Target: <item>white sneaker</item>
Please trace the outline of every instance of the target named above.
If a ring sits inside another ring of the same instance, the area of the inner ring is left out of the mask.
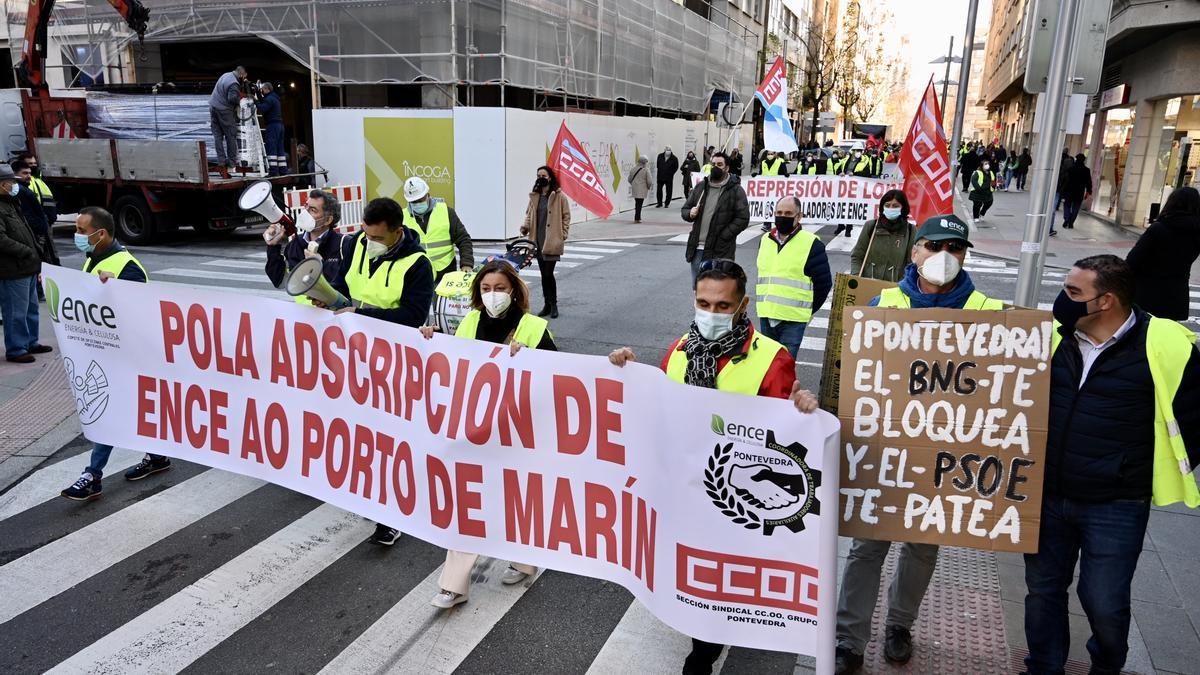
[[[976,224],[977,220],[974,218],[970,218],[970,224],[973,228]]]
[[[515,568],[510,565],[501,576],[501,583],[505,585],[512,585],[517,584],[525,580],[530,575]]]
[[[466,602],[468,597],[464,594],[461,594],[446,590],[442,590],[431,600],[431,604],[435,607],[443,609],[447,609]]]

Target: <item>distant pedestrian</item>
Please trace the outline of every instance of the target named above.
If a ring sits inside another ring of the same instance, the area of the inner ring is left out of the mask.
[[[41,270],[42,256],[34,232],[23,216],[17,198],[19,185],[9,164],[0,164],[0,315],[2,316],[6,361],[25,364],[35,362],[35,354],[52,352],[52,347],[39,344],[39,315],[37,291],[37,277]]]
[[[741,177],[743,170],[743,165],[744,159],[739,149],[735,147],[730,152],[727,157],[728,163],[728,171],[732,176]]]
[[[1189,286],[1192,265],[1200,254],[1200,193],[1194,187],[1180,187],[1172,191],[1157,218],[1146,230],[1126,257],[1134,275],[1135,301],[1137,306],[1156,317],[1181,321],[1189,320],[1190,299]]]
[[[666,146],[663,152],[658,155],[656,162],[657,185],[656,190],[656,208],[664,207],[663,194],[666,193],[665,206],[669,207],[673,197],[673,193],[675,176],[679,169],[679,160],[670,146]]]
[[[1016,189],[1019,191],[1024,191],[1028,172],[1033,162],[1033,158],[1031,156],[1028,148],[1024,148],[1021,154],[1018,158],[1018,164],[1016,172],[1014,173],[1017,183]]]
[[[1016,174],[1019,164],[1019,158],[1015,153],[1009,155],[1003,167],[1002,189],[1007,192]]]
[[[884,194],[880,201],[880,214],[878,218],[866,221],[851,254],[850,274],[898,283],[903,277],[915,242],[915,227],[909,221],[910,207],[905,192],[896,188]]]
[[[17,197],[23,216],[33,231],[37,240],[43,262],[55,265],[60,265],[60,261],[54,246],[52,232],[52,221],[48,221],[47,215],[37,194],[32,189],[32,176],[30,168],[26,162],[21,160],[17,160],[12,163],[11,167],[16,176],[19,187]]]
[[[264,126],[264,138],[268,171],[268,176],[282,176],[288,173],[287,159],[284,149],[284,126],[282,114],[282,105],[278,95],[270,82],[264,82],[260,87],[261,97],[255,104],[257,111],[263,116]]]
[[[1086,165],[1086,157],[1082,153],[1075,156],[1073,164],[1066,172],[1066,179],[1063,184],[1063,201],[1064,229],[1074,229],[1074,224],[1084,201],[1091,196],[1093,185],[1091,171]]]
[[[635,223],[641,223],[643,205],[651,187],[651,181],[647,157],[643,156],[638,158],[638,164],[628,178],[635,204]],[[661,194],[661,184],[658,190]]]
[[[233,70],[220,76],[209,98],[211,132],[214,138],[214,148],[217,157],[218,173],[225,178],[229,177],[229,169],[235,166],[237,159],[237,132],[238,128],[237,111],[241,97],[241,86],[248,76],[246,69],[242,66],[238,66]]]
[[[701,262],[711,259],[734,259],[737,245],[737,237],[749,225],[749,207],[747,197],[738,177],[728,173],[728,158],[722,151],[713,154],[711,174],[701,182],[685,202],[681,210],[682,220],[693,224],[685,250],[685,258],[691,267],[693,282],[698,274]]]
[[[1065,187],[1067,173],[1073,164],[1073,159],[1069,153],[1068,149],[1064,147],[1060,160],[1058,176],[1056,183],[1056,195],[1055,212],[1059,209],[1064,201],[1063,195]],[[1053,229],[1053,218],[1052,220],[1052,231]]]
[[[686,200],[690,195],[692,187],[693,178],[693,174],[700,173],[701,166],[695,155],[694,151],[688,151],[687,155],[684,161],[681,165],[681,170],[683,178],[683,189]]]
[[[969,150],[961,157],[959,169],[962,183],[962,188],[964,192],[969,190],[972,175],[978,170],[984,156],[984,148],[979,146]]]
[[[1073,584],[1092,633],[1086,644],[1092,674],[1120,674],[1126,662],[1131,615],[1131,585],[1143,550],[1152,504],[1161,508],[1180,501],[1192,509],[1200,505],[1194,469],[1200,457],[1200,362],[1190,330],[1175,321],[1154,318],[1134,305],[1133,274],[1126,262],[1113,255],[1097,255],[1075,262],[1052,309],[1058,328],[1053,337],[1043,490],[1036,553],[1024,554],[1026,669],[1030,674],[1063,673],[1071,646],[1069,590]]]
[[[533,240],[537,248],[537,258],[541,280],[544,305],[538,316],[542,317],[559,318],[557,284],[554,275],[554,268],[564,252],[565,244],[569,234],[571,219],[569,203],[562,192],[552,169],[547,166],[538,167],[534,185],[529,198],[521,233]]]
[[[980,168],[973,172],[970,184],[971,188],[969,197],[973,205],[973,212],[972,225],[982,221],[988,210],[992,206],[994,198],[993,192],[995,181],[995,173],[992,169],[991,161],[986,158],[980,163]]]

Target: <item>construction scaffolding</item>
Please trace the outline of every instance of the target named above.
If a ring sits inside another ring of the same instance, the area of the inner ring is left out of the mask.
[[[270,42],[318,75],[321,85],[422,84],[443,88],[448,102],[468,106],[471,100],[459,100],[461,85],[500,87],[516,87],[581,101],[620,102],[689,114],[706,113],[714,90],[748,97],[756,84],[755,70],[761,37],[757,30],[707,6],[708,19],[670,0],[142,0],[151,10],[147,42],[202,41],[254,37]],[[106,59],[119,58],[132,37],[116,20],[106,0],[59,3],[50,32],[80,33],[84,24],[90,45],[110,43],[102,52]],[[21,34],[12,25],[23,21],[25,3],[8,0],[9,35]],[[96,50],[90,50],[86,67],[95,70]]]

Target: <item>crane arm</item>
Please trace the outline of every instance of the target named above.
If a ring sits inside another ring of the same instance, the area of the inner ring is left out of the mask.
[[[26,27],[21,57],[16,72],[19,86],[30,88],[42,96],[48,92],[43,66],[47,45],[47,31],[55,0],[30,0],[26,21]],[[139,41],[143,40],[149,17],[149,9],[138,0],[108,0],[110,4],[121,16],[129,27],[137,34]]]

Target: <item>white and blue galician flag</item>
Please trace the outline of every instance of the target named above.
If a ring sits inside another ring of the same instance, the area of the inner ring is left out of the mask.
[[[799,149],[787,117],[787,105],[788,99],[787,84],[784,60],[780,55],[774,62],[767,72],[766,76],[754,94],[762,104],[765,110],[763,132],[765,149],[783,152],[791,152]]]

